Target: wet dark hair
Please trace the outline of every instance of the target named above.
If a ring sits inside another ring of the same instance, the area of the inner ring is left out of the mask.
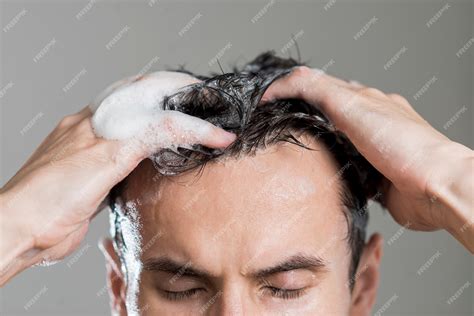
[[[334,158],[340,168],[336,178],[340,184],[336,187],[339,191],[348,225],[348,240],[351,251],[352,259],[349,275],[351,289],[353,284],[356,271],[365,242],[367,222],[368,223],[367,200],[375,195],[381,179],[380,173],[359,153],[348,139],[331,124],[328,120],[317,108],[297,99],[276,100],[259,106],[260,100],[268,86],[277,79],[291,72],[292,67],[302,65],[292,58],[285,59],[277,57],[270,51],[259,56],[240,70],[234,68],[234,72],[209,77],[197,76],[202,82],[192,85],[164,99],[163,106],[165,110],[175,110],[204,119],[219,127],[237,134],[237,139],[225,149],[214,149],[199,145],[195,145],[190,148],[164,149],[150,157],[157,171],[164,176],[173,176],[202,167],[216,158],[229,156],[236,157],[256,154],[257,150],[281,142],[288,142],[314,151],[297,138],[302,135],[307,135],[325,145]],[[126,179],[111,190],[111,207],[113,213],[115,197],[120,196]],[[116,219],[114,240],[119,248],[124,246],[119,223]]]

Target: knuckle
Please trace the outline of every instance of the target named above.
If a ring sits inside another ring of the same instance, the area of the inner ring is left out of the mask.
[[[407,104],[409,103],[407,99],[401,95],[394,93],[390,94],[388,94],[388,97],[394,101],[399,103],[403,103]]]
[[[75,121],[76,120],[76,116],[74,115],[67,115],[60,120],[58,124],[58,127],[62,128],[71,126]]]
[[[292,93],[295,98],[303,98],[303,93],[304,95],[305,88],[310,82],[314,73],[310,67],[304,66],[299,66],[294,68],[292,72],[288,78],[288,83],[287,81],[288,86],[292,91]]]
[[[78,123],[78,127],[82,129],[92,129],[92,124],[90,120],[88,119],[84,119],[82,120]]]
[[[95,135],[93,131],[92,124],[90,120],[91,119],[84,119],[80,121],[75,125],[73,130],[79,134],[81,136],[88,138],[95,138]]]
[[[373,98],[386,99],[388,98],[386,94],[380,90],[370,87],[364,87],[358,90],[358,94],[364,97],[369,98]]]
[[[377,95],[384,94],[381,91],[375,88],[368,87],[364,87],[359,90],[359,94],[371,96],[373,95]]]
[[[312,69],[307,66],[297,66],[292,72],[293,75],[298,78],[304,78],[312,74],[313,73]]]

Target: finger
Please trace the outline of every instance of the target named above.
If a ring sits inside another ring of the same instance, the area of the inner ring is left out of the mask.
[[[319,69],[312,69],[304,66],[295,68],[290,74],[277,80],[267,89],[262,98],[262,103],[278,99],[298,98],[301,99],[310,94],[313,99],[310,101],[320,102],[328,93],[328,88],[351,88],[351,85],[346,81],[327,74],[323,71]]]
[[[182,145],[201,144],[208,147],[215,148],[219,148],[226,147],[236,139],[236,135],[214,125],[204,120],[176,111],[166,111],[167,113],[163,116],[161,124],[164,129],[168,132],[168,136],[172,137],[173,144],[178,145]]]
[[[293,69],[291,73],[273,82],[265,92],[262,98],[262,102],[272,101],[276,99],[302,98],[304,93],[308,90],[317,90],[319,81],[327,81],[327,77],[322,70],[314,69],[304,66],[300,66]]]
[[[324,77],[329,81],[340,86],[340,87],[351,88],[353,85],[355,81],[356,85],[358,82],[353,80],[349,81],[327,74],[324,74]]]
[[[81,119],[84,119],[86,117],[90,117],[92,114],[92,112],[89,106],[87,106],[85,107],[75,114],[76,115]]]
[[[354,88],[360,89],[366,87],[363,84],[355,80],[351,80],[350,79],[349,84]]]
[[[91,110],[90,110],[89,106],[87,106],[80,111],[74,114],[65,116],[61,120],[58,124],[58,128],[59,126],[63,135],[65,131],[66,131],[71,127],[75,126],[78,123],[82,121],[86,118],[91,116],[92,114]]]
[[[421,117],[421,115],[417,112],[416,111],[406,99],[402,96],[401,95],[392,93],[393,94],[388,94],[387,97],[391,99],[393,101],[398,105],[402,107],[408,112],[422,121],[425,121],[425,119]]]
[[[385,93],[379,90],[372,88],[370,88],[355,80],[350,80],[349,83],[352,88],[363,93],[379,97],[380,98],[387,99],[387,98],[393,101],[404,109],[408,112],[413,115],[419,119],[425,121],[414,109],[406,99],[402,96],[398,94],[394,93],[385,94]]]
[[[371,98],[376,98],[384,100],[388,100],[389,99],[387,95],[382,91],[375,88],[369,87],[362,87],[364,88],[356,89],[355,91],[360,94]]]
[[[387,99],[389,98],[387,94],[380,90],[365,85],[358,81],[354,80],[349,80],[348,84],[350,88],[354,91],[355,91],[364,95],[381,98],[382,99]]]
[[[261,99],[261,103],[271,102],[277,99],[286,99],[295,98],[299,97],[299,91],[295,88],[297,88],[291,75],[289,75],[284,77],[280,78],[271,84],[267,89]]]

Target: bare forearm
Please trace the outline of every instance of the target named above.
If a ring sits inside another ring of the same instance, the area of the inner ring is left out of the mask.
[[[445,219],[444,228],[454,237],[460,242],[472,253],[474,253],[474,208],[473,201],[474,179],[473,173],[474,159],[474,154],[472,150],[458,143],[453,143],[445,148],[444,158],[444,163],[439,167],[439,171],[434,174],[427,190],[431,200],[434,205],[440,209],[437,211],[445,213],[440,217]]]
[[[0,232],[1,236],[0,241],[0,286],[3,286],[7,281],[30,265],[35,256],[33,249],[33,238],[28,237],[25,231],[19,225],[21,220],[27,220],[19,218],[20,213],[15,210],[15,200],[3,192],[0,196],[0,202],[1,206],[0,213]]]

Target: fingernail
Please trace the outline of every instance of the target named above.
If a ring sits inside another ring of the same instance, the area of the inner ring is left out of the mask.
[[[224,130],[224,133],[222,133],[224,139],[230,143],[234,141],[237,137],[237,135],[235,134]]]

